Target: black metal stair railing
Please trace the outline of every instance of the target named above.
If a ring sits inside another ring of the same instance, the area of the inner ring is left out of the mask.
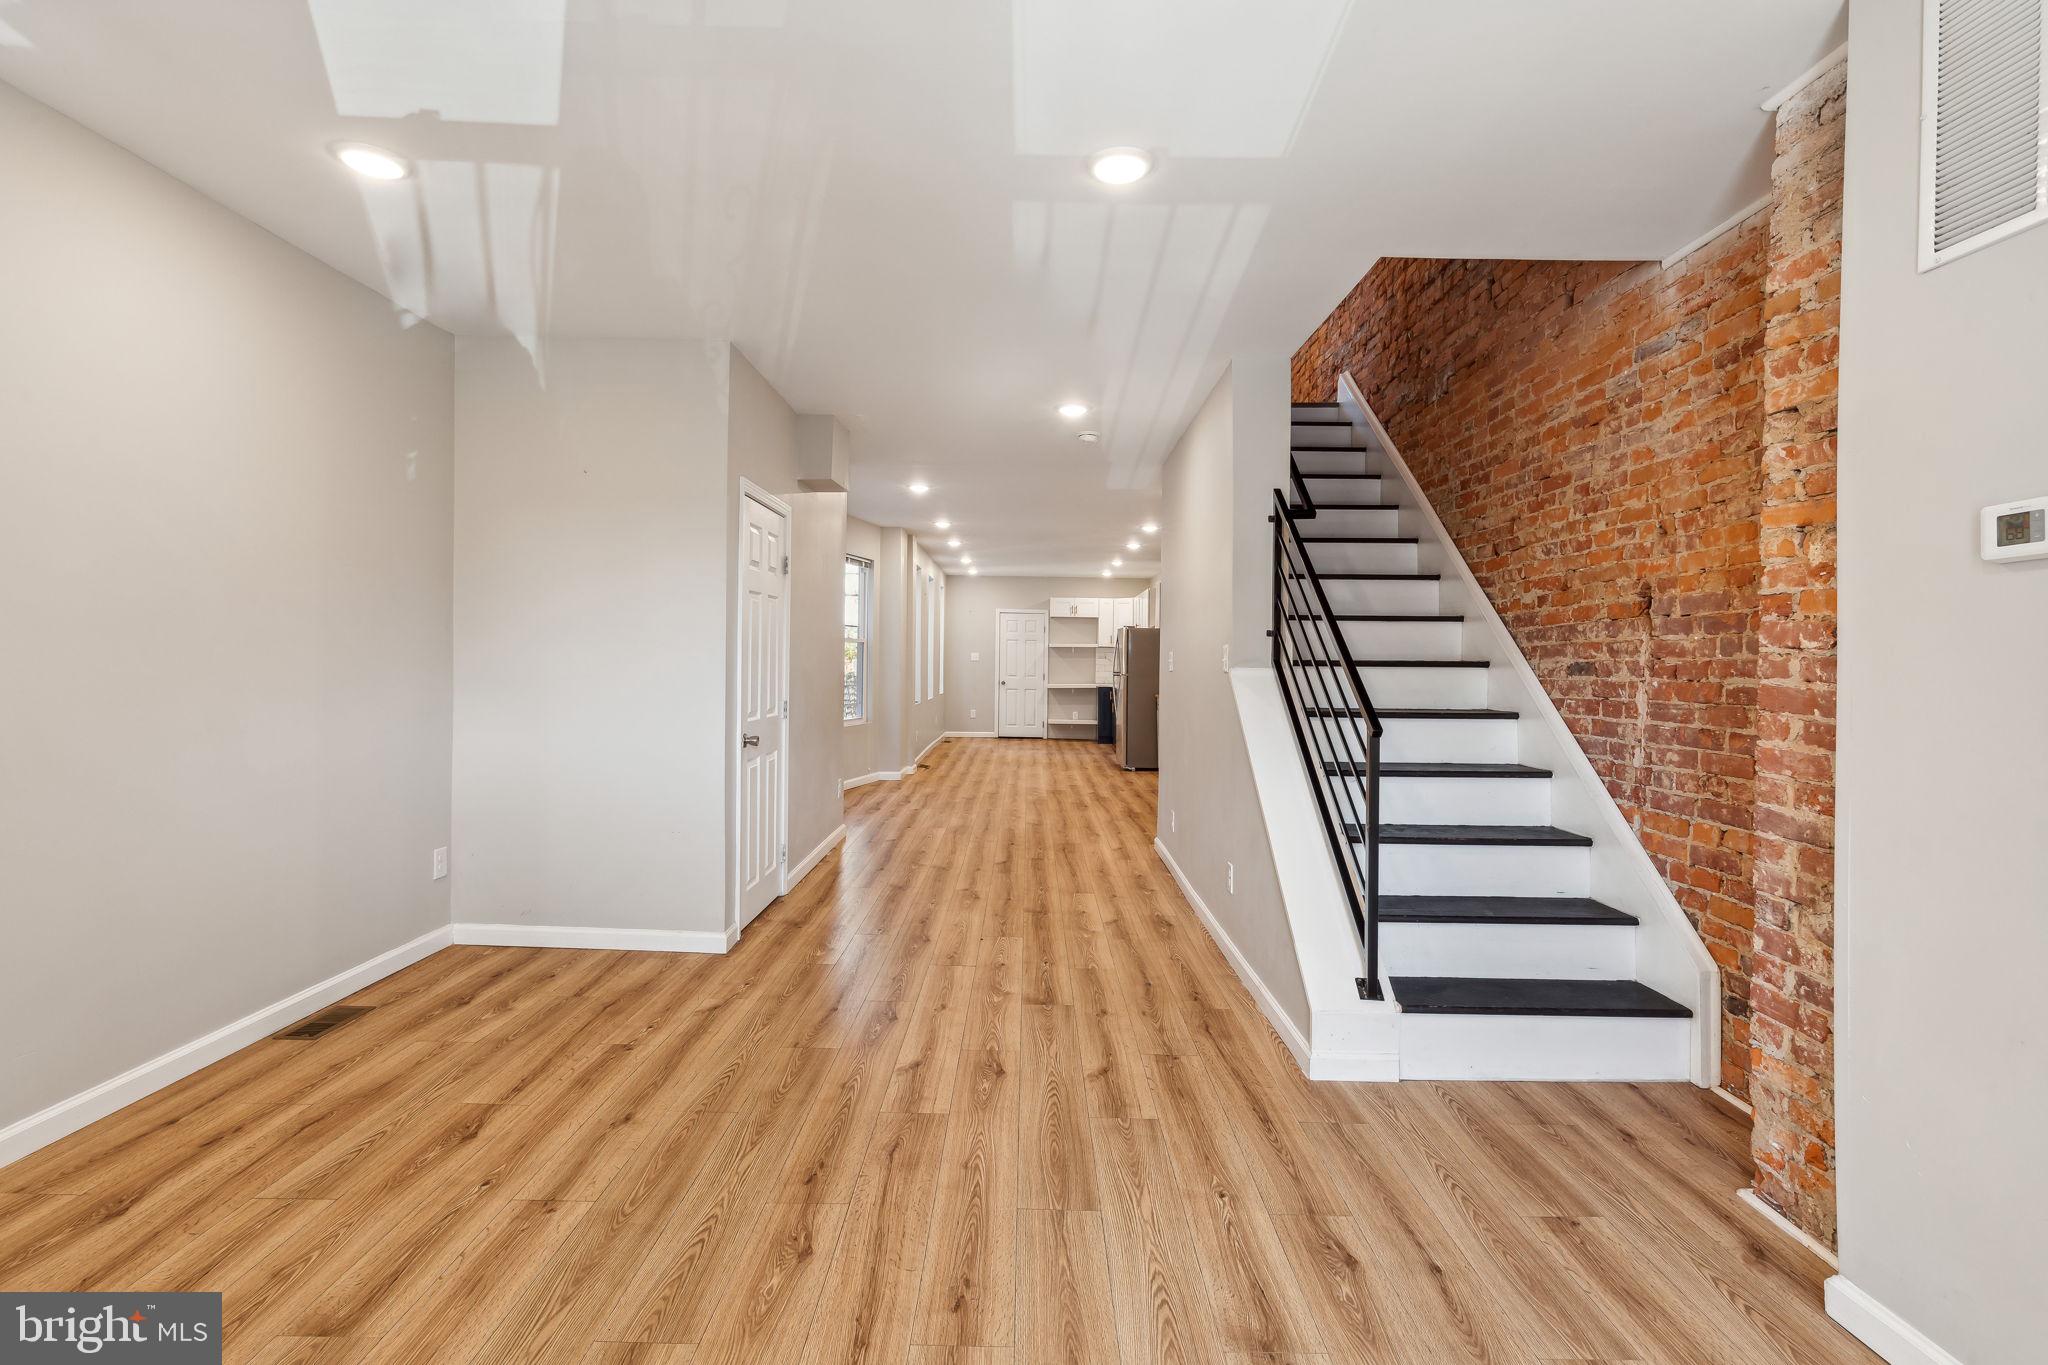
[[[1302,538],[1298,522],[1317,515],[1299,468],[1290,460],[1290,489],[1274,492],[1274,542],[1272,658],[1328,842],[1364,952],[1366,975],[1357,979],[1361,999],[1379,1000],[1378,943],[1379,756],[1382,727]]]

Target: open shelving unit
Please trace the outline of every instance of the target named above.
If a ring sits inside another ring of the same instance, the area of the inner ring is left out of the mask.
[[[1143,597],[1130,599],[1053,598],[1048,624],[1046,720],[1049,738],[1091,738],[1098,726],[1096,689],[1111,685],[1115,628],[1125,625],[1145,625]]]

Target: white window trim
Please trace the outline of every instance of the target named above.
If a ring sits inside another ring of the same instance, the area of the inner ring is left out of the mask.
[[[860,716],[846,719],[842,706],[843,726],[849,728],[863,726],[869,722],[872,704],[872,650],[874,583],[874,562],[859,556],[849,554],[844,556],[845,565],[858,565],[861,571],[860,612],[863,619],[856,638],[863,644],[860,686]],[[842,612],[844,594],[842,585]]]

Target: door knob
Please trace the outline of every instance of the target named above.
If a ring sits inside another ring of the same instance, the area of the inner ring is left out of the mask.
[[[751,734],[744,734],[742,740],[742,747],[755,747],[759,745],[761,740],[759,735]]]

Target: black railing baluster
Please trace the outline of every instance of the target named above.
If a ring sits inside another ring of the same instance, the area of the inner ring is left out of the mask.
[[[1290,488],[1274,492],[1274,576],[1271,638],[1273,663],[1326,835],[1364,951],[1366,974],[1357,982],[1362,998],[1380,999],[1377,944],[1380,721],[1296,523],[1317,514],[1297,462],[1290,460]]]

